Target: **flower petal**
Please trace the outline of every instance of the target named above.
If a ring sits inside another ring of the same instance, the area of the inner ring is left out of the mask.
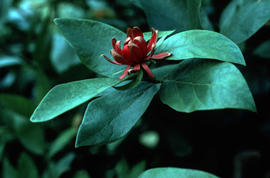
[[[133,26],[133,38],[138,37],[136,36],[141,36],[143,39],[143,34],[141,30],[140,31],[139,27],[135,26],[134,28]]]
[[[114,64],[121,65],[121,63],[119,63],[116,61],[114,61],[109,58],[103,54],[100,55],[102,56],[108,61]]]
[[[127,74],[131,66],[129,65],[128,65],[125,70],[124,72],[120,77],[120,79],[123,79]]]
[[[129,47],[130,51],[132,54],[132,59],[134,62],[135,63],[141,63],[139,62],[143,61],[144,58],[142,50],[140,49],[138,45],[137,45],[131,41],[130,41],[127,46]]]
[[[141,50],[143,54],[142,56],[146,56],[147,54],[147,44],[144,39],[143,37],[139,36],[138,36],[134,38],[133,42],[138,46],[139,46],[139,47]]]
[[[155,46],[158,38],[158,30],[155,30],[153,27],[152,29],[152,35],[150,41],[148,42],[147,49],[147,53],[151,51]]]
[[[151,58],[152,59],[157,59],[155,60],[163,59],[172,55],[171,53],[163,52],[161,53],[152,55]]]
[[[117,53],[113,48],[110,52],[112,56],[118,63],[125,64],[125,60],[123,56],[118,53]]]
[[[133,71],[139,71],[141,67],[140,68],[140,64],[138,64],[134,66]]]
[[[145,70],[149,77],[153,78],[154,79],[155,78],[154,75],[150,69],[147,65],[148,64],[142,63],[142,66],[144,70]]]
[[[118,41],[117,42],[115,38],[113,38],[112,41],[112,45],[114,50],[117,50],[115,51],[121,55],[121,51],[120,46],[121,41],[120,40]]]
[[[127,37],[133,38],[133,29],[129,27],[127,30]]]
[[[134,55],[131,51],[129,45],[127,44],[128,45],[124,45],[122,52],[123,56],[125,59],[125,64],[130,65],[134,64],[135,60],[135,56]]]

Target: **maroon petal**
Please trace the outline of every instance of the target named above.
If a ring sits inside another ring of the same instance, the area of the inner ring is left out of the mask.
[[[140,63],[143,59],[144,55],[143,57],[143,53],[142,51],[139,47],[139,46],[134,43],[131,41],[130,41],[127,46],[129,47],[130,51],[132,54],[132,59],[134,62],[135,63]]]
[[[128,44],[129,41],[131,41],[131,37],[127,37],[124,43],[124,45]]]
[[[152,29],[152,35],[150,41],[148,42],[147,49],[147,53],[151,51],[155,46],[158,38],[158,30],[155,30],[153,27]]]
[[[140,69],[140,64],[138,64],[134,66],[133,71],[139,71]]]
[[[147,65],[148,64],[142,63],[142,66],[144,70],[145,70],[148,75],[149,76],[154,79],[155,78],[154,75],[150,69]]]
[[[100,56],[102,56],[108,61],[114,64],[121,65],[121,63],[119,63],[116,61],[114,61],[109,58],[103,54]]]
[[[124,72],[120,77],[120,79],[123,79],[127,74],[131,66],[129,65],[128,65],[125,70]]]
[[[141,36],[143,39],[143,34],[141,30],[140,31],[139,27],[135,26],[134,28],[133,26],[133,38],[138,37],[136,36]]]
[[[121,55],[121,51],[120,46],[121,41],[120,40],[118,41],[117,42],[115,38],[113,38],[112,41],[112,45],[115,51]]]
[[[133,38],[133,32],[132,28],[128,28],[127,31],[127,37]]]
[[[139,46],[139,47],[141,50],[143,54],[142,56],[146,56],[147,54],[147,44],[144,39],[143,37],[139,36],[138,36],[134,38],[133,42],[138,46]]]
[[[155,60],[163,59],[167,57],[171,56],[171,53],[163,52],[161,53],[152,55],[151,58],[152,59],[157,59]]]
[[[135,58],[134,54],[132,53],[129,46],[128,45],[124,45],[122,52],[123,56],[125,59],[125,64],[130,65],[134,64]]]
[[[112,56],[118,63],[125,64],[125,60],[123,56],[118,53],[117,53],[113,48],[110,52]]]

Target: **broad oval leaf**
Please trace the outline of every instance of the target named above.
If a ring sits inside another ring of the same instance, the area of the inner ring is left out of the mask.
[[[225,35],[231,39],[236,43],[240,43],[246,40],[259,30],[270,18],[270,0],[234,0],[229,4],[223,12],[221,16],[220,23],[220,32]]]
[[[157,28],[159,30],[169,30],[174,29],[178,32],[191,29],[201,29],[201,21],[200,17],[201,7],[201,0],[169,0],[163,1],[165,0],[136,0],[136,2],[140,4],[140,8],[142,8],[146,15],[147,20],[151,27]]]
[[[213,59],[245,65],[245,61],[241,51],[237,45],[229,39],[222,34],[206,30],[188,30],[190,31],[181,32],[174,35],[168,38],[156,49],[156,53],[163,52],[168,52],[172,53],[172,56],[167,58],[169,60],[181,60],[193,58],[200,58]]]
[[[162,77],[156,75],[164,81],[161,87],[160,94],[161,101],[177,111],[184,112],[192,112],[198,110],[207,110],[231,108],[240,109],[244,109],[252,111],[256,111],[256,107],[251,93],[245,80],[240,72],[233,64],[224,62],[222,63],[215,61],[194,59],[184,61],[179,64],[160,69],[160,73],[170,73]]]
[[[190,169],[177,168],[169,167],[165,167],[163,168],[156,168],[150,169],[142,173],[139,177],[140,178],[218,178],[218,177],[214,175],[203,171]]]
[[[103,54],[107,56],[107,57],[111,57],[110,52],[112,48],[112,38],[115,38],[124,42],[126,35],[125,33],[109,25],[99,22],[92,20],[75,19],[63,18],[59,18],[54,21],[57,25],[67,40],[70,44],[75,50],[83,64],[85,64],[88,68],[97,73],[105,76],[112,77],[113,74],[116,73],[124,68],[124,66],[121,66],[112,64],[106,60],[100,55]]]
[[[51,89],[43,99],[35,110],[30,119],[33,122],[39,122],[46,121],[52,119],[61,114],[87,101],[94,97],[108,88],[118,83],[120,80],[109,78],[97,78],[93,79],[89,79],[71,82],[63,84],[58,85]]]
[[[105,95],[101,97],[90,102],[87,108],[81,125],[78,132],[76,142],[76,147],[83,146],[93,145],[112,142],[122,137],[127,134],[140,118],[146,110],[152,99],[159,89],[161,84],[154,84],[145,82],[141,82],[141,84],[136,87],[129,90],[117,90],[113,89]]]

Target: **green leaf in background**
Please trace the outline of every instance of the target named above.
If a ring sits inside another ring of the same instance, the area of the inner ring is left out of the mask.
[[[36,70],[38,71],[33,71],[35,76],[36,76],[36,86],[35,90],[36,100],[35,100],[37,103],[41,101],[42,99],[50,89],[51,87],[51,82],[44,72],[40,70]],[[33,110],[32,111],[33,113]]]
[[[1,134],[0,141],[0,160],[2,160],[2,156],[3,157],[6,145],[9,141],[13,140],[14,138],[13,132],[6,126],[0,126],[0,136]]]
[[[30,119],[33,122],[41,122],[46,121],[52,119],[69,110],[89,100],[113,85],[118,84],[119,80],[108,78],[96,78],[94,79],[88,79],[61,84],[56,86],[49,91],[35,110]]]
[[[90,177],[87,171],[85,170],[81,170],[77,171],[73,177],[74,178],[90,178]]]
[[[238,46],[232,41],[221,34],[215,32],[204,30],[188,30],[190,31],[181,32],[174,35],[168,38],[156,49],[156,53],[165,52],[169,52],[173,55],[165,59],[169,60],[180,60],[194,58],[198,58],[215,59],[245,65],[244,58]]]
[[[18,177],[18,173],[17,171],[11,164],[6,157],[5,159],[4,157],[2,164],[3,162],[2,170],[2,174],[1,172],[2,178],[18,178],[17,175]]]
[[[53,37],[53,40],[51,54],[51,61],[54,67],[58,73],[61,73],[68,69],[72,66],[75,65],[79,64],[80,62],[74,51],[69,44],[68,44],[63,36],[57,33],[55,33]]]
[[[251,93],[245,80],[240,72],[233,64],[224,62],[222,63],[217,61],[193,59],[194,60],[186,60],[176,65],[168,66],[155,72],[157,77],[164,81],[161,87],[160,94],[161,101],[177,111],[184,112],[192,112],[198,110],[208,110],[229,108],[244,109],[252,111],[256,111],[256,107]]]
[[[68,129],[62,132],[52,144],[50,147],[50,149],[48,155],[49,157],[53,157],[53,156],[64,148],[71,140],[72,139],[75,137],[76,133],[76,129],[72,128],[71,128],[69,129]]]
[[[6,108],[11,110],[26,117],[30,117],[32,113],[36,106],[34,102],[29,99],[19,95],[13,94],[6,94],[2,93],[1,95],[0,93],[0,104]]]
[[[75,50],[83,64],[85,64],[88,68],[97,73],[105,76],[112,77],[112,74],[122,70],[124,66],[113,65],[102,57],[101,54],[107,55],[106,56],[111,58],[110,51],[112,48],[112,38],[116,38],[117,40],[121,40],[123,44],[126,37],[126,34],[119,30],[113,27],[103,23],[91,20],[81,20],[75,19],[61,18],[59,19],[55,19],[55,22],[65,37],[71,45]]]
[[[60,177],[61,174],[62,176],[62,174],[70,169],[71,164],[75,157],[75,154],[73,153],[69,153],[62,158],[56,163],[54,168],[53,168],[56,174],[54,174],[58,177]]]
[[[167,1],[161,0],[136,0],[135,3],[139,3],[141,7],[145,13],[150,27],[153,27],[159,30],[169,30],[174,29],[178,32],[193,29],[201,29],[200,15],[201,7],[201,0],[165,0]]]
[[[22,64],[22,60],[18,57],[14,56],[1,56],[0,59],[0,68],[12,66]]]
[[[246,40],[259,30],[270,18],[270,0],[234,0],[226,7],[221,16],[220,23],[220,32],[228,37],[236,43],[240,43]]]
[[[70,169],[71,164],[75,157],[75,154],[73,153],[69,153],[63,157],[58,161],[56,163],[52,161],[50,161],[48,165],[47,170],[43,173],[42,178],[60,178],[61,175]]]
[[[124,158],[117,163],[115,167],[115,171],[117,175],[117,178],[138,178],[139,175],[144,171],[146,166],[146,162],[144,161],[142,161],[138,163],[131,168],[129,166],[126,160]]]
[[[112,142],[122,137],[127,134],[140,118],[143,114],[147,108],[151,101],[153,97],[159,89],[160,85],[143,82],[136,87],[129,90],[118,90],[112,89],[112,91],[107,93],[103,96],[90,102],[87,108],[81,125],[78,132],[76,142],[76,147],[82,146],[93,145]]]
[[[1,0],[0,3],[0,27],[2,22],[3,23],[6,19],[8,15],[8,12],[12,3],[12,0]]]
[[[25,153],[22,153],[19,158],[18,163],[18,171],[19,177],[32,178],[39,178],[38,171],[36,166],[34,162],[30,156]]]
[[[270,58],[270,40],[268,40],[266,41],[261,44],[255,49],[254,54],[260,56],[258,57],[266,58]]]
[[[45,151],[46,146],[45,144],[45,140],[44,131],[40,125],[31,123],[27,118],[20,115],[7,109],[0,111],[2,118],[1,118],[4,123],[10,127],[16,138],[20,141],[22,145],[33,153],[40,155],[42,155]]]
[[[156,168],[150,169],[142,173],[139,177],[140,178],[218,178],[218,177],[212,174],[202,171],[190,169],[176,168],[171,167],[167,167],[165,168]]]

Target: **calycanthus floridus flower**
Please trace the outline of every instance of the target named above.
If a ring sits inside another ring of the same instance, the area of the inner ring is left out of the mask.
[[[146,63],[148,60],[153,59],[163,59],[171,55],[170,53],[164,52],[158,54],[154,54],[155,48],[156,43],[158,38],[158,31],[153,28],[152,29],[152,34],[151,38],[148,43],[145,40],[141,31],[138,27],[134,27],[132,28],[128,28],[127,31],[127,37],[124,43],[123,49],[121,49],[120,43],[122,42],[116,40],[114,37],[112,40],[112,44],[113,48],[110,52],[112,56],[115,60],[110,60],[107,56],[103,55],[105,59],[114,64],[119,65],[127,65],[126,69],[125,69],[123,74],[120,77],[120,79],[123,79],[126,75],[130,73],[140,71],[142,67],[148,75],[152,78],[154,78],[154,76],[152,72]]]

